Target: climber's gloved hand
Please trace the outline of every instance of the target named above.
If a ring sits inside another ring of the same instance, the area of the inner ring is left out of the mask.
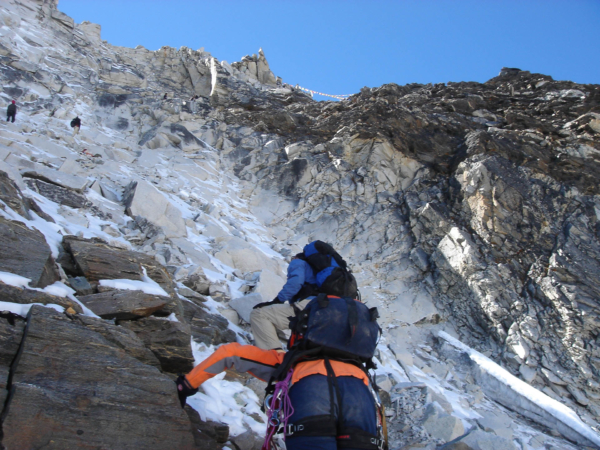
[[[193,395],[198,392],[198,388],[193,389],[185,377],[185,376],[180,374],[176,381],[178,395],[182,408],[184,408],[186,404],[186,398]]]
[[[266,302],[260,303],[254,306],[253,309],[259,309],[263,307],[276,304],[280,304],[281,303],[277,296],[275,299],[269,302]]]

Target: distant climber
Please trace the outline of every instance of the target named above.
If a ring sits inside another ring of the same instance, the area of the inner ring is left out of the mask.
[[[287,270],[287,281],[274,300],[256,305],[250,315],[250,322],[256,346],[262,349],[269,350],[273,349],[281,350],[281,345],[277,333],[277,329],[282,330],[289,328],[289,317],[294,315],[294,308],[303,309],[310,300],[308,298],[318,293],[314,271],[310,265],[301,258],[303,254],[298,254],[292,258]]]
[[[163,97],[164,100],[167,100],[168,94],[169,93],[165,93]]]
[[[71,121],[70,125],[73,129],[73,133],[72,136],[74,136],[78,134],[80,130],[81,125],[81,121],[79,117],[77,116]]]
[[[12,100],[12,102],[7,108],[7,123],[10,119],[13,124],[15,120],[17,109],[15,100]]]

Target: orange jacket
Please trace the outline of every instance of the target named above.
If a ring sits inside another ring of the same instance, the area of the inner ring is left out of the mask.
[[[263,381],[268,381],[277,365],[283,361],[285,353],[274,350],[264,350],[254,346],[232,343],[221,346],[210,356],[192,370],[186,377],[192,387],[196,388],[207,380],[228,369],[234,368],[237,372],[246,372]],[[316,360],[298,363],[295,368],[292,378],[292,384],[307,376],[315,374],[328,375],[323,360]],[[331,360],[331,365],[336,376],[352,376],[362,380],[368,387],[369,381],[364,371],[354,365],[338,361]]]

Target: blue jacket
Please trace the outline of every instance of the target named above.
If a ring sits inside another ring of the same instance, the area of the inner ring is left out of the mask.
[[[304,285],[313,285],[316,289],[316,278],[310,265],[306,262],[300,259],[293,259],[290,263],[287,270],[287,281],[277,296],[280,302],[284,302],[288,301],[292,304],[299,299],[294,297],[298,294]]]

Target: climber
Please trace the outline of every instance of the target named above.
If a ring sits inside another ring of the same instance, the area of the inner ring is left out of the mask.
[[[164,100],[168,100],[167,99],[168,94],[166,92],[163,97]]]
[[[73,129],[73,133],[72,136],[74,136],[78,134],[80,130],[81,125],[81,121],[79,117],[77,116],[71,121],[70,125]]]
[[[12,100],[12,102],[7,108],[7,123],[11,118],[12,120],[10,121],[14,124],[16,115],[17,109],[15,100]]]
[[[283,395],[293,409],[288,411],[285,430],[286,446],[287,450],[333,450],[339,447],[348,450],[356,448],[377,450],[381,442],[376,438],[378,426],[376,403],[369,387],[369,379],[365,371],[357,365],[325,358],[296,363],[293,370],[286,375],[285,390],[290,384],[289,393]],[[239,372],[246,372],[263,381],[269,380],[277,367],[284,362],[285,353],[274,350],[264,350],[254,346],[231,343],[222,346],[185,376],[181,374],[176,382],[181,405],[185,406],[186,398],[198,392],[198,387],[207,380],[228,369],[234,369]],[[272,430],[268,440],[276,430]]]
[[[314,271],[310,265],[302,259],[304,254],[300,253],[292,258],[287,270],[287,281],[274,300],[257,304],[253,309],[250,315],[250,322],[256,346],[266,350],[276,349],[281,351],[281,344],[277,335],[277,329],[281,330],[288,329],[289,317],[294,315],[295,309],[303,309],[313,296],[318,293]]]

